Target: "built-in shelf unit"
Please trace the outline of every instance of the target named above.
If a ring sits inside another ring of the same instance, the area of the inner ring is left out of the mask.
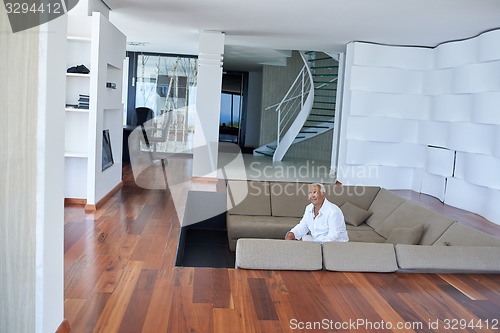
[[[87,68],[91,73],[66,73],[65,140],[65,197],[76,202],[85,203],[87,208],[95,208],[99,201],[121,184],[122,167],[121,163],[122,147],[122,131],[123,117],[122,92],[123,62],[125,57],[126,37],[101,14],[96,12],[90,16],[68,15],[67,68],[78,66]],[[102,171],[103,130],[109,130],[114,165]],[[107,82],[115,83],[114,89],[107,88]]]

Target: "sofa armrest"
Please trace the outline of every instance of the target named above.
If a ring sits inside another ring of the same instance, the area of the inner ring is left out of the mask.
[[[335,271],[373,272],[394,272],[398,269],[395,252],[393,244],[379,243],[341,242],[327,242],[323,244],[323,265],[326,270]]]
[[[500,273],[500,247],[462,246],[433,246],[397,244],[395,248],[398,264],[401,270],[406,271],[431,272],[475,273]]]
[[[235,268],[276,270],[322,270],[322,255],[321,244],[313,242],[266,239],[257,239],[241,238],[237,240]]]

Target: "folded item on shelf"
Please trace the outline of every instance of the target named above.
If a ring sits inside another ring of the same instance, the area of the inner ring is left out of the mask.
[[[71,67],[67,69],[67,73],[72,73],[85,74],[89,74],[90,72],[90,71],[86,66],[82,64],[83,65],[79,65]]]

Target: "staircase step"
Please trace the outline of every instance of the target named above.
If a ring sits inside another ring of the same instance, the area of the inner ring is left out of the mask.
[[[331,115],[323,114],[311,113],[310,116],[314,116],[327,117],[333,117],[333,118],[335,117]]]
[[[328,88],[315,88],[315,90],[330,91],[335,91],[338,89]]]
[[[274,151],[275,149],[276,151],[277,146],[273,145],[266,145],[266,147]]]
[[[316,94],[313,96],[318,97],[331,98],[335,98],[336,96],[332,94],[333,95],[324,95],[320,94]]]
[[[339,76],[338,74],[334,73],[312,73],[312,76]]]
[[[336,122],[332,120],[322,120],[308,119],[306,122],[306,124],[311,122],[312,123],[319,123],[323,124],[325,123],[332,124]],[[323,128],[330,128],[328,127],[320,127]]]
[[[337,68],[340,66],[336,65],[332,65],[334,66],[312,66],[309,68],[314,69],[326,69],[324,68],[329,69]]]
[[[311,125],[303,125],[302,128],[329,128],[329,126],[325,126]]]
[[[319,132],[315,131],[302,131],[302,130],[298,133],[309,134],[315,134]]]
[[[330,108],[326,108],[314,107],[311,109],[316,110],[324,110],[331,111],[334,109]]]
[[[337,84],[337,81],[313,81],[313,83],[322,84]]]
[[[255,151],[256,153],[261,154],[267,156],[271,156],[272,158],[273,154],[267,152],[261,151],[260,151],[256,149]]]
[[[322,57],[324,58],[320,58],[310,59],[307,61],[311,62],[318,61],[329,60],[333,60],[333,58],[329,57]]]
[[[330,102],[318,101],[314,101],[314,103],[323,104],[336,104],[336,102]]]

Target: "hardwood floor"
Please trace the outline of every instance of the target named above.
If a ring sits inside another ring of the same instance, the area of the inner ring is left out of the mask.
[[[243,332],[328,332],[337,331],[376,332],[498,332],[500,325],[500,275],[400,274],[270,271],[211,268],[190,268],[174,267],[176,251],[180,227],[168,190],[145,190],[136,186],[130,174],[130,169],[124,168],[124,186],[101,208],[92,214],[86,214],[83,207],[67,206],[65,212],[65,315],[71,326],[71,333],[88,332],[141,332],[206,333]],[[396,325],[406,325],[401,329]]]

